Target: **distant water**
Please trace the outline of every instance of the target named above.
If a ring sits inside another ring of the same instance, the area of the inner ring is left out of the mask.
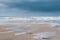
[[[43,23],[47,24],[46,23],[48,24],[52,24],[53,25],[52,28],[59,29],[60,29],[60,20],[43,20],[45,19],[41,20],[33,19],[35,20],[25,20],[26,22],[19,25],[15,27],[8,28],[6,29],[12,30],[16,30],[23,29],[28,25],[29,25],[33,23],[38,24],[43,24],[41,23],[45,24]],[[5,23],[11,23],[9,21],[10,19],[9,18],[7,19],[2,17],[0,20],[0,24],[5,24],[3,23],[7,24]],[[15,19],[13,20],[18,21],[20,19],[16,20]],[[12,19],[13,19],[13,18],[12,17]],[[12,20],[11,19],[11,21],[12,21]],[[24,21],[24,20],[23,19],[23,21]],[[12,24],[13,24],[13,23],[12,22]]]

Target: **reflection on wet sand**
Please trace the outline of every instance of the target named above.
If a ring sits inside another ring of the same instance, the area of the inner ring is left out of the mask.
[[[59,40],[60,38],[60,30],[55,29],[57,28],[54,29],[51,24],[40,24],[42,23],[38,24],[33,23],[30,21],[26,21],[23,23],[14,23],[10,24],[12,23],[8,24],[0,24],[0,39],[3,40]]]

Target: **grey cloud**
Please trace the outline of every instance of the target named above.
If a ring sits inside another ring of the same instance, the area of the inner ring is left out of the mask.
[[[30,15],[31,16],[31,15],[33,16],[33,15],[37,15],[36,13],[38,12],[39,15],[52,15],[52,16],[55,15],[56,16],[56,14],[52,14],[52,13],[50,14],[50,13],[46,13],[44,14],[44,13],[41,14],[41,13],[39,13],[39,12],[55,12],[55,11],[60,11],[60,1],[57,0],[0,0],[0,15],[5,15],[6,12],[6,15],[11,15],[12,14],[12,16],[15,16],[18,15],[18,16],[20,15],[21,16],[23,15],[24,16],[24,15]],[[37,12],[35,13],[35,12]],[[13,14],[12,13],[13,13]]]

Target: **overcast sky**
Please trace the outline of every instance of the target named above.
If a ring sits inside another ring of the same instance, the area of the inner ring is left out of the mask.
[[[60,16],[60,1],[58,0],[0,0],[0,16]]]

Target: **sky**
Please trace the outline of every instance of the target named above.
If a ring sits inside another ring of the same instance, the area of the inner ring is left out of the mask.
[[[0,0],[0,16],[15,16],[13,17],[18,16],[24,17],[27,16],[56,16],[54,17],[59,16],[60,16],[60,1],[58,0]]]

